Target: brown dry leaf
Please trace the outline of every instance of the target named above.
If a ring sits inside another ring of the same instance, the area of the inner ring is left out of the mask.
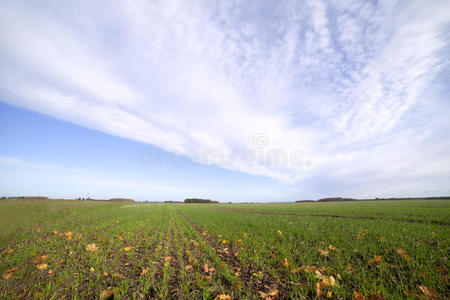
[[[299,273],[301,269],[300,267],[295,267],[291,269],[291,272],[294,273]]]
[[[103,276],[108,277],[109,273],[108,275],[108,272],[103,272]]]
[[[268,295],[269,296],[274,297],[279,293],[278,289],[275,288],[271,290],[267,293]]]
[[[117,221],[116,219],[115,224],[117,224],[118,226],[119,222],[118,219]]]
[[[282,236],[282,232],[279,230],[277,230],[277,233],[281,236]]]
[[[58,234],[58,231],[54,230],[56,231],[53,231],[53,234],[56,235]]]
[[[238,276],[239,278],[240,274],[239,272],[235,272],[234,274],[237,278]]]
[[[98,248],[95,243],[91,243],[93,244],[88,244],[86,248],[87,251],[94,252],[98,250]]]
[[[333,251],[337,250],[335,249],[337,248],[331,245],[330,244],[328,248]]]
[[[323,250],[319,248],[317,250],[320,254],[324,256],[328,256],[329,255],[329,251],[327,249],[323,249]]]
[[[37,228],[37,233],[41,233],[41,229],[39,228]]]
[[[374,295],[369,295],[368,300],[384,300],[384,298],[379,294],[372,294]]]
[[[151,270],[148,268],[143,268],[141,274],[140,272],[140,276],[143,276],[149,272]]]
[[[206,262],[203,266],[203,269],[205,273],[208,273],[209,271],[208,265]]]
[[[135,247],[129,246],[127,247],[125,247],[124,250],[125,251],[127,252],[133,249]]]
[[[339,280],[342,280],[342,278],[340,274],[338,272],[337,277]]]
[[[211,280],[211,276],[207,276],[203,275],[200,277],[204,280],[208,280],[207,281]]]
[[[8,279],[13,275],[15,271],[19,270],[19,268],[18,267],[14,267],[6,270],[5,271],[2,276],[4,279]]]
[[[419,286],[420,289],[423,293],[428,299],[440,299],[440,295],[439,294],[436,290],[432,288],[428,288],[422,285]]]
[[[51,268],[48,272],[49,275],[52,275],[53,274],[53,270]]]
[[[245,231],[243,234],[244,238],[247,237],[247,233]]]
[[[236,241],[236,245],[240,245],[243,241],[242,239],[237,239]]]
[[[396,250],[396,252],[397,254],[402,255],[406,254],[406,253],[403,249],[399,248]]]
[[[48,257],[48,255],[43,255],[39,258],[43,261],[46,260]]]
[[[323,294],[321,290],[321,285],[318,281],[316,284],[316,291],[317,297],[319,297]]]
[[[366,300],[366,298],[363,294],[357,293],[359,292],[355,291],[353,293],[353,299],[356,300]]]
[[[118,236],[119,240],[123,241],[124,239],[122,236],[122,234],[118,234]]]
[[[283,264],[286,268],[290,268],[290,265],[287,258],[284,258],[284,263]]]
[[[113,298],[114,294],[113,290],[111,289],[113,288],[108,287],[107,289],[102,291],[100,295],[100,299],[104,300],[111,299]]]
[[[44,270],[48,268],[48,264],[37,264],[36,267],[41,270]]]
[[[64,233],[67,237],[70,237],[74,234],[70,231],[68,231]]]
[[[122,274],[118,273],[115,273],[111,276],[115,278],[124,279],[125,278]]]
[[[164,258],[164,262],[169,262],[173,259],[172,258],[171,256],[167,256]]]
[[[186,271],[189,271],[193,269],[193,266],[191,265],[186,265],[185,268]]]

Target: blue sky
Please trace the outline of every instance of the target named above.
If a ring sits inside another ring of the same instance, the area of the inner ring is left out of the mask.
[[[357,197],[425,196],[450,194],[450,84],[449,62],[450,44],[450,3],[445,1],[169,1],[82,1],[60,2],[1,1],[0,7],[0,195],[47,195],[51,197],[91,197],[96,198],[129,197],[141,200],[182,200],[187,197],[203,197],[226,201],[288,201],[334,196]]]

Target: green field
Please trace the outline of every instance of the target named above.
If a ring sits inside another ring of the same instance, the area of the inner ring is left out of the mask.
[[[387,201],[269,204],[141,204],[86,201],[59,201],[1,200],[0,205],[0,298],[109,298],[230,299],[311,299],[315,298],[348,299],[402,299],[406,298],[443,299],[449,296],[448,260],[450,235],[450,201]]]

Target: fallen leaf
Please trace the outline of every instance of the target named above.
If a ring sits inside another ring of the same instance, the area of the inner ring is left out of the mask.
[[[324,256],[328,256],[329,255],[329,251],[327,249],[323,249],[323,250],[319,248],[317,250],[320,254]]]
[[[223,240],[222,242],[223,244],[227,244],[228,243],[227,240]]]
[[[56,235],[58,234],[58,231],[54,230],[56,231],[53,231],[53,234]]]
[[[422,285],[419,285],[420,290],[422,291],[425,296],[429,299],[440,299],[440,295],[439,294],[436,290],[432,288],[428,288]]]
[[[66,236],[70,237],[74,234],[70,231],[68,231],[64,233]]]
[[[363,294],[357,293],[359,292],[355,291],[353,293],[353,299],[356,300],[366,300],[366,298]]]
[[[332,292],[330,291],[328,291],[326,297],[330,299],[331,297],[332,299]]]
[[[239,272],[235,272],[234,274],[237,278],[238,276],[239,278],[240,274]]]
[[[119,240],[123,241],[124,239],[122,236],[122,234],[118,234],[118,236]]]
[[[282,232],[279,230],[277,230],[277,233],[281,236],[282,236]]]
[[[122,279],[124,279],[124,276],[123,275],[118,273],[114,273],[112,276],[112,277]]]
[[[37,233],[41,233],[41,229],[39,228],[37,228]]]
[[[143,276],[149,272],[149,268],[143,268],[141,274],[140,272],[140,276]]]
[[[100,295],[100,299],[105,300],[110,299],[114,296],[114,292],[113,292],[112,288],[108,287],[107,289],[102,291]]]
[[[53,270],[51,268],[48,272],[49,275],[52,275],[53,274]]]
[[[320,282],[317,282],[316,285],[316,291],[317,297],[319,297],[323,294],[321,290],[321,286]]]
[[[189,271],[193,269],[192,265],[186,265],[185,268],[186,271]]]
[[[215,300],[231,300],[231,296],[227,295],[224,293],[220,294],[215,297]]]
[[[103,272],[103,276],[107,277],[109,275],[108,272]]]
[[[237,245],[239,245],[244,241],[241,239],[237,239],[236,242]]]
[[[245,231],[243,234],[244,238],[247,237],[247,233]]]
[[[208,280],[207,281],[211,280],[211,276],[207,276],[203,275],[200,277],[204,280]]]
[[[48,268],[48,264],[37,264],[36,267],[41,270],[44,270]]]
[[[118,226],[119,222],[118,219],[117,221],[116,219],[115,224],[117,224]]]
[[[95,270],[92,266],[90,269],[90,272],[94,272]]]
[[[125,247],[124,250],[125,251],[127,252],[133,249],[135,247],[129,246],[127,247]]]
[[[203,269],[205,273],[208,273],[209,272],[208,265],[206,262],[203,266]]]
[[[287,268],[291,267],[290,266],[290,265],[287,258],[284,258],[284,262],[283,265]]]
[[[98,250],[98,248],[95,243],[91,243],[93,244],[88,244],[86,248],[87,251],[94,252]]]
[[[15,267],[5,270],[2,276],[4,279],[8,279],[13,275],[15,271],[19,270],[19,268],[18,267]]]
[[[369,295],[368,300],[384,300],[384,298],[379,294],[372,294],[374,295]]]
[[[173,259],[172,258],[171,256],[167,256],[164,258],[164,262],[169,262]]]

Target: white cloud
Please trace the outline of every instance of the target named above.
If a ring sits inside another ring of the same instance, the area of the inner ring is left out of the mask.
[[[270,148],[283,149],[289,153],[300,148],[313,163],[311,169],[296,165],[270,166],[261,159],[251,165],[241,160],[221,160],[211,161],[222,167],[257,175],[263,175],[290,182],[323,175],[334,176],[336,181],[348,181],[364,171],[369,178],[360,184],[375,191],[380,178],[394,178],[415,164],[412,158],[429,160],[436,166],[445,156],[422,155],[420,151],[434,137],[431,133],[427,139],[418,138],[419,132],[448,128],[448,122],[421,124],[425,114],[440,113],[432,109],[444,96],[435,94],[433,99],[426,99],[438,74],[447,67],[444,51],[450,44],[444,31],[450,24],[450,7],[447,1],[423,2],[419,1],[397,2],[334,1],[285,2],[272,6],[269,2],[256,5],[237,1],[221,1],[214,5],[200,2],[170,1],[147,2],[139,1],[122,2],[116,6],[101,1],[97,3],[48,4],[39,8],[24,2],[5,3],[0,4],[0,93],[2,100],[103,132],[156,145],[168,151],[187,155],[211,149],[220,149],[226,156],[238,149],[252,147],[255,135],[263,133],[270,139]],[[437,172],[442,181],[449,170],[445,167],[428,169],[421,174],[431,177]],[[443,136],[437,146],[450,150]],[[406,136],[405,144],[399,145],[398,139]],[[406,154],[412,159],[400,161]]]

